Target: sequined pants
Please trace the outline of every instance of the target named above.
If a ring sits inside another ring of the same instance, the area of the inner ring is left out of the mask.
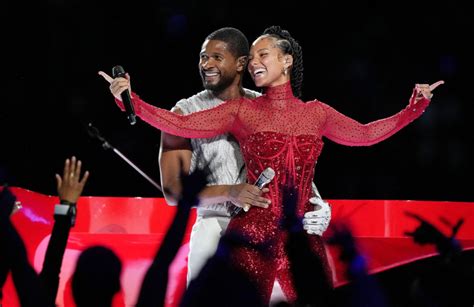
[[[275,280],[278,280],[284,293],[290,302],[296,301],[296,293],[290,273],[290,264],[284,249],[286,238],[286,234],[279,226],[280,221],[277,216],[264,209],[253,207],[250,211],[236,216],[232,219],[227,229],[227,232],[240,233],[250,245],[238,246],[233,250],[231,258],[234,265],[239,269],[245,272],[256,285],[263,298],[264,302],[269,302],[272,289]],[[324,245],[320,236],[311,235],[309,237],[311,250],[318,255],[329,274],[330,270]]]

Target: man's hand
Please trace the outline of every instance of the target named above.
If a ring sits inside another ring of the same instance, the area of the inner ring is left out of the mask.
[[[128,89],[131,92],[130,76],[127,72],[126,76],[128,78],[119,77],[115,78],[115,79],[106,73],[102,71],[99,71],[98,74],[104,78],[110,85],[109,87],[110,91],[116,99],[122,101],[121,97],[121,93]]]
[[[312,197],[309,201],[315,206],[315,210],[313,211],[306,212],[303,219],[303,227],[308,234],[321,236],[328,227],[331,219],[331,208],[328,202],[325,201],[318,197]]]
[[[246,212],[253,206],[264,208],[268,208],[268,206],[271,202],[270,200],[260,196],[263,194],[269,192],[269,188],[264,188],[261,190],[254,185],[249,184],[245,183],[238,184],[229,186],[228,196],[233,204],[239,207],[242,207]]]
[[[72,160],[66,159],[63,172],[63,178],[57,174],[55,175],[57,182],[57,189],[58,195],[60,200],[65,201],[72,203],[76,203],[82,192],[85,184],[89,176],[89,172],[87,170],[83,176],[80,180],[81,170],[81,161],[76,159],[73,155]]]

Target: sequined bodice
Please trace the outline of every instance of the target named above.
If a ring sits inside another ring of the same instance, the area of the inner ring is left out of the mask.
[[[281,203],[280,187],[285,185],[291,181],[295,186],[303,203],[309,199],[311,191],[311,185],[314,175],[314,167],[323,146],[322,140],[317,135],[300,135],[296,136],[275,132],[270,132],[262,131],[250,135],[245,140],[241,142],[241,148],[247,167],[249,182],[255,182],[260,174],[265,168],[270,167],[275,171],[275,177],[269,186],[272,203]],[[272,206],[272,211],[278,215],[280,215],[281,206]],[[304,209],[302,203],[299,207],[301,215]]]

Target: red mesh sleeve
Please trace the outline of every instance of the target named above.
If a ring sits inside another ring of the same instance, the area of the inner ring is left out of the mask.
[[[398,113],[390,117],[371,122],[367,124],[362,124],[340,113],[326,104],[322,104],[326,114],[326,119],[323,130],[323,135],[333,141],[344,145],[355,146],[368,146],[383,141],[400,130],[421,115],[430,103],[430,100],[423,98],[415,104],[416,90],[414,90],[413,95],[408,106]]]
[[[136,115],[149,124],[167,133],[188,138],[207,138],[216,136],[231,131],[238,113],[240,104],[240,100],[233,100],[225,102],[218,106],[210,109],[186,115],[182,115],[163,109],[151,105],[141,100],[139,96],[134,93],[131,95]],[[124,111],[123,103],[116,99],[117,105]]]

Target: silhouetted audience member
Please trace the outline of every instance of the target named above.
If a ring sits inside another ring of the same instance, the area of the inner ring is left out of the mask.
[[[360,307],[384,307],[389,305],[385,294],[380,284],[376,281],[374,277],[368,273],[367,262],[366,258],[360,253],[356,241],[347,225],[334,221],[330,228],[331,234],[328,240],[328,244],[336,245],[340,251],[340,260],[347,265],[346,273],[350,282],[348,295],[342,299],[340,297],[336,303],[341,306]]]
[[[236,247],[244,246],[261,250],[265,249],[265,246],[249,246],[247,238],[242,237],[239,233],[227,232],[221,238],[215,253],[206,263],[196,278],[191,281],[180,302],[180,307],[201,307],[199,306],[216,307],[220,306],[233,307],[249,306],[256,307],[265,306],[261,296],[256,286],[247,274],[235,267],[232,262],[231,254]]]
[[[71,227],[73,227],[75,222],[77,209],[76,204],[81,194],[89,176],[89,171],[85,172],[81,180],[81,172],[82,162],[73,156],[71,159],[66,159],[64,165],[62,178],[59,174],[55,175],[57,183],[57,190],[60,203],[55,206],[54,217],[55,221],[46,252],[41,273],[39,275],[43,293],[46,297],[49,305],[54,307],[59,284],[59,277],[62,263]]]
[[[74,272],[72,276],[72,294],[77,307],[107,307],[112,306],[112,302],[114,297],[121,289],[120,277],[122,268],[121,262],[115,252],[108,248],[103,246],[93,246],[84,250],[78,258]]]
[[[191,208],[198,205],[199,201],[197,196],[208,183],[207,177],[209,172],[204,169],[197,169],[188,175],[181,174],[181,181],[182,189],[180,198],[178,204],[177,211],[161,245],[156,254],[146,274],[142,283],[139,296],[136,305],[138,307],[155,306],[164,306],[168,281],[168,274],[169,268],[180,247],[185,234],[187,224],[190,214]]]
[[[3,253],[2,255],[0,252],[0,307],[1,305],[1,304],[3,296],[3,292],[2,290],[7,278],[9,270],[4,259]]]
[[[48,306],[41,290],[39,278],[37,273],[29,262],[27,256],[27,252],[23,241],[10,219],[10,218],[16,199],[15,195],[5,185],[3,189],[0,193],[0,249],[2,253],[3,267],[4,272],[11,271],[14,285],[17,292],[20,303],[22,307],[36,306],[37,307]]]
[[[6,259],[3,258],[5,257],[1,252],[0,255],[0,307],[1,307],[1,304],[3,296],[3,292],[2,290],[7,278],[9,272],[9,268],[7,264]],[[12,215],[21,208],[21,204],[19,201],[15,201],[13,207],[11,211],[10,216]],[[4,208],[4,210],[11,210],[8,208]]]
[[[288,185],[283,188],[283,204],[284,214],[281,224],[287,233],[286,249],[290,265],[290,269],[297,294],[297,299],[291,306],[306,306],[310,307],[315,306],[321,307],[328,306],[332,306],[333,300],[333,289],[331,275],[324,265],[320,258],[312,249],[306,232],[303,227],[302,218],[297,215],[296,206],[298,199],[297,190]],[[282,307],[285,303],[281,302],[277,305]]]
[[[231,307],[236,306],[264,306],[259,295],[255,285],[251,282],[246,274],[238,270],[232,265],[230,256],[234,248],[248,242],[248,239],[243,238],[237,233],[230,232],[223,235],[220,239],[216,252],[206,263],[197,277],[190,281],[189,285],[184,293],[180,303],[181,307],[205,306],[209,307],[216,306],[227,306]],[[207,179],[209,175],[209,170],[206,166],[203,170],[195,170],[191,175],[187,176],[181,175],[183,190],[179,206],[183,206],[185,210],[189,210],[190,205],[198,205],[198,199],[197,197],[200,192],[207,184]],[[251,248],[263,248],[256,246],[251,246]]]
[[[474,264],[462,257],[462,247],[459,242],[455,237],[463,222],[462,218],[455,225],[450,225],[452,229],[450,236],[443,234],[440,230],[417,214],[411,213],[407,213],[407,215],[421,222],[416,229],[405,233],[412,237],[415,243],[420,244],[430,244],[436,246],[439,253],[439,257],[430,268],[421,272],[411,281],[410,306],[419,307],[431,306],[448,307],[474,306]],[[449,224],[447,220],[442,219],[443,224]]]

